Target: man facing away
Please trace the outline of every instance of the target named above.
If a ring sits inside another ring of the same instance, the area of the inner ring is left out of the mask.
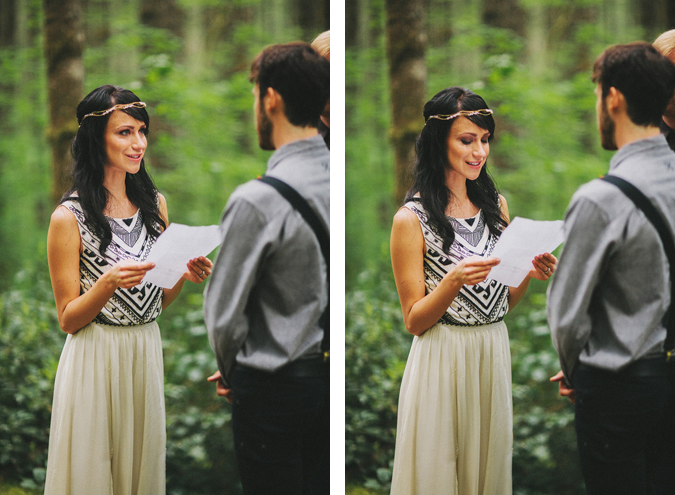
[[[328,364],[321,355],[322,329],[318,323],[328,301],[326,266],[317,237],[302,216],[270,185],[254,180],[237,188],[229,199],[221,221],[222,243],[205,296],[205,318],[211,345],[215,352],[219,371],[208,379],[217,382],[217,392],[232,402],[232,423],[235,448],[244,494],[329,494],[329,401]],[[329,63],[305,43],[269,46],[256,57],[251,70],[257,131],[261,149],[276,150],[268,161],[266,175],[279,179],[294,188],[309,204],[327,231],[329,226],[329,152],[316,127],[329,95]]]
[[[661,131],[664,135],[671,149],[675,150],[675,97],[673,97],[664,112],[662,120],[660,124]],[[675,29],[663,33],[654,41],[653,46],[660,52],[670,60],[675,63]]]
[[[665,327],[664,316],[669,307],[671,284],[666,256],[658,233],[646,217],[617,186],[598,179],[583,186],[573,196],[565,218],[565,243],[557,273],[549,290],[548,315],[554,344],[559,354],[562,371],[551,380],[560,382],[560,393],[575,402],[575,424],[582,469],[588,494],[672,494],[675,489],[675,394],[672,362],[668,363],[664,351]],[[675,66],[647,42],[609,47],[596,61],[593,69],[599,130],[603,148],[618,151],[610,161],[609,174],[625,179],[644,193],[665,218],[671,235],[675,230],[675,158],[659,128],[661,117],[675,89]]]

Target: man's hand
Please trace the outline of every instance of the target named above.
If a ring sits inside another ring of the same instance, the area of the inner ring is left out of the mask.
[[[562,371],[559,371],[556,375],[550,378],[550,382],[559,382],[559,395],[563,397],[568,397],[573,405],[575,402],[575,393],[574,389],[568,387],[566,382]]]
[[[222,376],[219,370],[214,373],[214,374],[206,379],[210,382],[216,382],[216,391],[218,396],[225,397],[231,404],[232,400],[232,389],[226,388],[222,380]]]

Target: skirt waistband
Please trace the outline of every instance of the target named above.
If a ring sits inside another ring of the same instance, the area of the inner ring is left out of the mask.
[[[459,331],[464,331],[468,332],[486,330],[496,329],[505,326],[504,320],[501,320],[496,322],[488,324],[482,325],[468,326],[453,325],[441,323],[436,323],[432,328],[436,327],[441,328],[454,330]]]
[[[158,326],[156,320],[151,320],[153,321],[147,323],[135,325],[110,325],[96,322],[92,321],[80,330],[81,331],[89,327],[97,327],[102,329],[106,331],[117,332],[126,332],[141,331],[146,329],[153,328]]]

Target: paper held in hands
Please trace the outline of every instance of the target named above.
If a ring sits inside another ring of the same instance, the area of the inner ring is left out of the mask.
[[[538,221],[515,217],[503,232],[490,256],[500,258],[500,263],[491,269],[488,279],[492,279],[509,286],[518,287],[533,267],[532,262],[535,256],[551,252],[559,246],[564,240],[563,227],[563,221]]]
[[[218,225],[193,227],[172,222],[158,238],[149,255],[145,261],[150,261],[156,264],[155,268],[147,272],[142,283],[149,282],[164,288],[173,288],[187,270],[187,263],[191,259],[207,255],[221,243],[220,229]]]

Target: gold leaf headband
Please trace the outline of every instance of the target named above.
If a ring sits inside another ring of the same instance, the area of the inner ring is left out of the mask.
[[[428,121],[432,119],[445,120],[451,120],[461,115],[467,117],[476,115],[487,116],[492,115],[494,112],[490,109],[480,109],[478,110],[462,110],[454,114],[448,115],[438,114],[440,115],[432,115],[428,117],[425,121],[425,126]]]
[[[88,117],[92,116],[99,117],[104,116],[116,110],[122,110],[130,108],[146,108],[146,102],[133,102],[131,103],[121,104],[117,104],[105,110],[95,111],[85,115],[80,122],[80,126],[84,120]]]

